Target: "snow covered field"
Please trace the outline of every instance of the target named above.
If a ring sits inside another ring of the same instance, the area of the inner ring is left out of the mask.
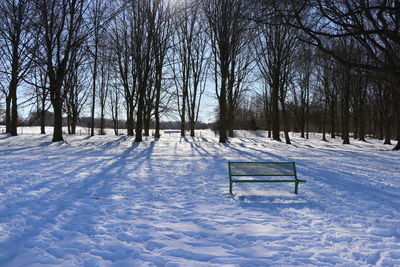
[[[16,137],[0,136],[0,266],[39,266],[46,265],[79,266],[278,266],[284,265],[400,266],[400,152],[389,151],[393,146],[385,146],[375,139],[365,143],[352,140],[352,145],[343,146],[340,139],[322,143],[319,136],[307,141],[294,136],[292,146],[264,138],[266,132],[238,132],[239,137],[221,145],[212,131],[201,131],[201,137],[180,139],[177,133],[165,133],[158,142],[151,138],[139,144],[133,142],[134,138],[125,136],[65,136],[66,143],[51,143],[51,135],[42,136],[24,131],[23,135]],[[293,184],[234,184],[234,197],[229,196],[227,164],[228,160],[253,161],[296,161],[299,178],[308,181],[299,185],[299,195],[293,195]]]

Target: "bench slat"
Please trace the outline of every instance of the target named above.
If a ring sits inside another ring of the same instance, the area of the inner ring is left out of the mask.
[[[258,176],[294,176],[296,175],[294,166],[294,162],[229,162],[229,168],[231,176],[251,176],[249,175]]]
[[[266,183],[271,182],[305,182],[307,181],[303,180],[297,179],[299,180],[232,180],[232,182],[237,183],[241,183],[256,182],[256,183],[258,182],[262,183],[260,182],[268,182]]]
[[[291,175],[285,174],[275,174],[271,175],[259,174],[244,174],[240,175],[236,174],[231,174],[231,176],[244,177],[259,176],[273,176],[271,177],[276,176],[297,176],[294,174],[289,174]]]

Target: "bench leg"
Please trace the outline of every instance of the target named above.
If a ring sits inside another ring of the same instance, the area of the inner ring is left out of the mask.
[[[230,179],[230,184],[229,191],[231,195],[232,193],[232,187],[233,183]]]
[[[295,189],[294,193],[297,194],[298,194],[298,186],[299,182],[295,182]]]

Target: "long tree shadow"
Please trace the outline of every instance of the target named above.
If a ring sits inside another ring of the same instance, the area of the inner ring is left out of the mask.
[[[25,192],[35,191],[42,188],[48,189],[47,192],[36,198],[28,197],[22,192],[22,197],[17,202],[13,202],[10,208],[15,216],[21,215],[25,217],[25,228],[23,232],[16,232],[0,242],[0,250],[4,251],[0,255],[0,262],[8,262],[18,255],[27,240],[31,240],[45,230],[57,223],[55,219],[66,210],[72,207],[79,207],[81,200],[88,196],[98,194],[106,195],[112,193],[112,182],[119,177],[114,175],[117,168],[123,168],[131,159],[148,158],[151,154],[154,147],[154,141],[149,146],[137,155],[132,152],[139,147],[139,143],[134,143],[122,153],[116,157],[97,160],[95,162],[78,167],[59,177],[51,177],[47,180],[24,189]],[[97,173],[87,175],[81,178],[76,178],[84,171],[95,170],[102,169]],[[85,216],[90,216],[83,210],[76,209],[75,212],[80,213]],[[9,244],[16,244],[13,250],[8,249]],[[24,207],[30,207],[28,216]],[[111,160],[113,160],[111,164],[107,164]],[[60,166],[54,166],[54,168],[60,168]]]
[[[0,134],[0,140],[8,139],[12,137],[14,137],[7,133],[4,134]]]
[[[102,186],[96,191],[103,192],[107,193],[111,187],[108,186],[111,182],[123,174],[123,170],[134,161],[135,167],[130,170],[133,172],[138,169],[143,164],[139,164],[138,160],[146,160],[150,158],[154,149],[155,141],[151,141],[148,147],[140,151],[137,150],[141,143],[135,142],[123,152],[119,155],[102,161],[104,163],[95,163],[100,167],[101,171],[97,173],[86,183],[81,187],[85,188],[92,187],[101,181]],[[75,172],[79,172],[80,170],[76,168]],[[109,161],[112,164],[108,164]],[[94,191],[92,194],[96,194]]]
[[[380,188],[373,184],[368,183],[368,181],[359,175],[354,176],[353,171],[333,170],[318,167],[315,164],[306,163],[302,164],[302,168],[307,170],[307,177],[310,177],[310,182],[317,181],[327,188],[331,188],[333,186],[340,192],[346,192],[360,198],[360,200],[365,199],[371,199],[382,202],[396,209],[400,209],[400,203],[394,203],[392,199],[400,199],[400,192],[397,191],[395,187],[386,186],[387,190]],[[346,205],[354,205],[354,203],[346,203]]]
[[[196,142],[192,142],[194,143],[191,143],[191,147],[197,152],[200,157],[205,159],[212,158],[216,160],[221,159],[221,155],[216,154],[209,151],[201,145],[201,141],[200,143]]]
[[[250,160],[264,161],[268,159],[268,160],[287,161],[288,159],[278,155],[262,150],[257,149],[250,147],[248,147],[242,144],[239,144],[239,146],[245,149],[247,149],[244,150],[240,149],[229,143],[225,143],[224,146],[238,153],[240,157],[241,156],[244,156]],[[245,150],[249,150],[251,150],[257,153],[254,153],[250,152]]]

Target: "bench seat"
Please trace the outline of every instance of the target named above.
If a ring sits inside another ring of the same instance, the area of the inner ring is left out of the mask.
[[[301,180],[297,178],[296,166],[294,162],[233,162],[228,162],[230,185],[229,190],[232,195],[232,191],[233,183],[280,183],[291,182],[295,183],[295,189],[293,193],[298,194],[298,184],[302,182],[306,182],[305,180]],[[241,179],[236,177],[246,177],[244,176],[259,177],[264,177],[271,176],[275,177],[280,176],[292,177],[295,179]]]

